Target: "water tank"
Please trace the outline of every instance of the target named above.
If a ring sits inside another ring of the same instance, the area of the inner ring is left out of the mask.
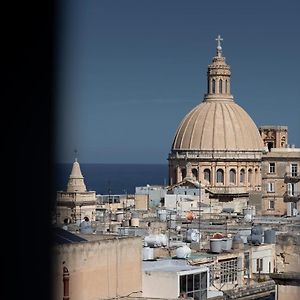
[[[232,247],[232,238],[226,237],[228,238],[223,238],[222,241],[222,250],[225,251],[230,251]]]
[[[123,218],[122,223],[122,227],[128,227],[129,225],[129,220],[124,220]]]
[[[154,249],[149,247],[143,247],[143,260],[153,260],[154,258]]]
[[[250,223],[252,220],[252,215],[250,214],[246,214],[244,217],[244,221],[248,223]]]
[[[243,214],[244,216],[248,214],[252,216],[252,217],[255,216],[255,206],[248,206],[245,208],[243,208]]]
[[[117,211],[116,214],[116,219],[118,222],[122,222],[123,218],[124,220],[124,215],[123,211]]]
[[[264,233],[264,243],[269,244],[275,244],[276,242],[276,234],[275,230],[271,230],[272,229],[268,230],[265,230]]]
[[[160,209],[162,210],[158,210],[158,217],[160,221],[165,222],[167,221],[167,211],[164,209]]]
[[[189,242],[199,242],[200,234],[199,235],[199,230],[197,229],[188,229],[187,232],[186,237],[186,241]]]
[[[186,245],[182,246],[176,249],[176,257],[179,258],[185,258],[189,257],[191,253],[191,249]]]
[[[144,237],[144,242],[145,242],[147,246],[152,247],[158,247],[167,246],[167,242],[168,240],[166,235],[162,234],[151,234],[149,235]]]
[[[222,249],[222,239],[210,239],[210,252],[215,253],[221,253]]]
[[[251,234],[251,235],[247,237],[248,244],[249,243],[255,245],[260,245],[262,242],[262,234]]]
[[[251,234],[260,235],[264,234],[263,233],[263,229],[261,225],[254,225],[251,229]]]
[[[222,212],[229,213],[234,213],[234,208],[228,207],[226,207],[222,209]]]
[[[89,234],[93,232],[93,230],[91,226],[91,223],[88,221],[83,221],[82,223],[81,221],[80,228],[80,232],[84,234]]]
[[[248,236],[252,235],[251,234],[251,229],[245,229],[238,231],[238,233],[240,237],[243,241],[244,244],[246,244],[248,239]]]
[[[120,225],[118,224],[109,224],[109,232],[112,232],[117,233],[119,231]]]
[[[232,244],[232,248],[235,249],[243,249],[244,247],[244,242],[240,235],[238,234],[237,234],[233,237]]]

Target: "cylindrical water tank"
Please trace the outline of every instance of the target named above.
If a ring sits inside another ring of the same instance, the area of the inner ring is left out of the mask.
[[[93,232],[93,230],[91,226],[91,224],[88,220],[88,222],[86,221],[82,221],[80,224],[80,232],[84,234],[89,234]]]
[[[176,249],[176,257],[179,258],[185,258],[189,257],[191,253],[191,249],[186,245],[183,246]]]
[[[116,214],[116,219],[118,222],[122,222],[123,218],[124,220],[124,215],[123,211],[117,211]]]
[[[243,249],[244,247],[244,242],[240,235],[238,234],[234,236],[232,242],[232,248],[235,249]]]
[[[199,242],[200,235],[199,234],[199,230],[197,229],[191,229],[191,228],[187,230],[187,233],[186,238],[187,242]]]
[[[122,223],[122,227],[128,227],[129,225],[129,220],[124,220],[123,218]]]
[[[254,245],[260,245],[262,242],[262,234],[252,234],[251,232],[251,235],[247,237],[248,244],[249,243],[250,243]]]
[[[143,247],[143,260],[153,260],[154,258],[154,249],[149,247]]]
[[[120,225],[118,224],[109,224],[109,230],[110,232],[114,232],[115,233],[119,231],[119,229]]]
[[[230,251],[232,247],[232,238],[230,238],[226,237],[228,238],[223,238],[222,241],[222,250],[225,251]]]
[[[275,230],[271,230],[272,229],[268,230],[265,230],[264,233],[264,243],[269,244],[275,244],[276,242],[276,234]]]
[[[221,253],[222,249],[222,239],[210,239],[210,252],[215,253]]]
[[[144,240],[147,245],[147,246],[152,247],[157,247],[166,246],[167,244],[167,240],[168,240],[166,235],[162,234],[151,234],[147,236],[145,236]]]
[[[158,216],[160,221],[165,222],[166,222],[167,218],[167,211],[164,209],[160,209],[162,210],[158,210]]]

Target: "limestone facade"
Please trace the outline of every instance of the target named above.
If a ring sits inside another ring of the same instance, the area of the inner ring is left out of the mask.
[[[138,297],[142,289],[142,275],[141,271],[142,253],[142,243],[140,237],[111,237],[93,241],[56,245],[53,249],[53,260],[52,264],[53,268],[53,300],[58,300],[63,299],[63,294],[64,290],[63,283],[63,266],[67,267],[69,272],[69,295],[71,300],[91,300],[108,298],[109,299],[127,296],[131,294]]]
[[[70,222],[79,222],[85,218],[83,217],[88,217],[90,221],[94,221],[96,217],[96,191],[87,191],[81,171],[80,166],[76,158],[73,164],[72,169],[68,182],[66,191],[58,191],[56,201],[56,220],[57,224],[63,224],[66,219]]]
[[[280,216],[288,213],[288,205],[292,206],[292,208],[300,209],[297,205],[299,200],[300,184],[300,148],[271,148],[271,150],[262,157],[262,180],[263,184],[262,187],[262,209],[261,213],[264,215],[276,215]]]

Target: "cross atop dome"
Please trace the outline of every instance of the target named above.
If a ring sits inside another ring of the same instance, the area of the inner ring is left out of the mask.
[[[217,56],[221,56],[222,47],[221,46],[221,41],[223,41],[223,37],[222,39],[220,35],[219,34],[215,40],[217,41]]]

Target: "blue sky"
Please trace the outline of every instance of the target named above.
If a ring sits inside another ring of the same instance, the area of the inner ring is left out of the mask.
[[[300,147],[300,50],[299,1],[192,1],[160,0],[92,1],[60,0],[56,39],[56,113],[55,118],[56,162],[72,162],[74,158],[74,148],[78,150],[79,162],[87,163],[166,163],[176,129],[183,117],[202,100],[206,90],[206,77],[207,67],[215,53],[216,44],[215,39],[219,33],[223,38],[223,53],[232,71],[231,90],[236,102],[246,110],[257,125],[287,125],[289,129],[289,143]]]

